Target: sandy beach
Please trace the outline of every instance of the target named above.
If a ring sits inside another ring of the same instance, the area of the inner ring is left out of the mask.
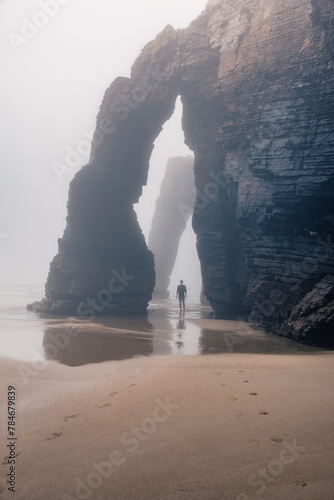
[[[35,364],[1,358],[1,398],[2,424],[0,490],[2,499],[46,500],[51,499],[125,499],[210,499],[243,500],[260,498],[273,499],[333,500],[334,496],[333,352],[316,350],[294,354],[276,354],[230,353],[198,356],[169,356],[137,357],[130,360],[111,361],[72,368],[53,362]],[[16,389],[16,440],[9,440],[6,423],[8,385]],[[10,469],[8,458],[10,450],[15,461],[15,492],[9,491],[6,483]],[[218,329],[218,322],[212,320],[194,320],[205,328]]]

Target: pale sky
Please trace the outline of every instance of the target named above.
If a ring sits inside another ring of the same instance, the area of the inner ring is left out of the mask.
[[[0,222],[0,283],[45,283],[50,262],[57,252],[57,239],[62,236],[65,225],[68,185],[77,170],[87,162],[87,139],[94,128],[96,116],[105,90],[117,76],[129,76],[131,66],[145,44],[152,40],[169,23],[175,28],[186,28],[205,8],[206,0],[126,0],[120,1],[100,0],[0,0],[1,109],[0,120],[1,145]],[[168,157],[191,154],[185,144],[181,128],[181,105],[179,105],[174,116],[159,137],[151,161],[149,184],[138,207],[138,214],[142,229],[147,238],[155,201]],[[54,171],[56,162],[64,164],[67,151],[76,151],[81,144],[79,159],[74,162],[70,172],[59,178]],[[184,240],[182,247],[184,253],[193,253],[195,242],[189,230],[188,243]],[[178,268],[181,272],[184,266],[179,260]]]

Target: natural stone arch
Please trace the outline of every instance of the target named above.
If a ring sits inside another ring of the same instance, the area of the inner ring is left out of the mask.
[[[145,47],[133,66],[130,78],[118,78],[106,92],[98,117],[90,163],[77,174],[70,187],[67,226],[63,237],[59,242],[59,252],[51,264],[46,290],[46,298],[40,308],[49,312],[85,314],[144,311],[154,286],[153,256],[147,248],[133,208],[145,183],[153,144],[163,125],[173,113],[176,97],[180,94],[183,106],[183,127],[186,143],[195,155],[194,169],[196,192],[193,221],[205,293],[217,315],[226,317],[247,314],[252,310],[251,320],[276,332],[307,342],[307,337],[333,345],[328,333],[333,323],[331,305],[314,299],[320,292],[332,288],[330,277],[334,274],[334,253],[332,249],[334,206],[333,66],[334,43],[330,3],[326,0],[260,0],[254,3],[243,0],[211,0],[202,14],[185,30],[175,31],[170,25],[152,42]],[[303,315],[303,328],[291,328],[291,322]],[[329,319],[324,335],[319,317]],[[313,259],[312,266],[305,267],[304,256]],[[312,299],[312,312],[305,305]]]
[[[156,279],[154,294],[154,298],[159,298],[164,299],[169,297],[169,293],[168,288],[170,283],[170,279],[176,260],[181,237],[193,212],[194,194],[194,179],[193,168],[194,160],[192,156],[186,157],[173,157],[168,160],[165,176],[162,182],[160,190],[160,194],[157,200],[148,241],[148,247],[154,255]]]
[[[177,97],[187,94],[186,104],[199,103],[205,96],[200,97],[200,83],[192,83],[192,91],[188,90],[189,80],[188,63],[181,64],[182,43],[186,43],[185,31],[177,31],[168,25],[161,34],[144,48],[132,68],[131,78],[117,78],[106,92],[98,115],[89,164],[81,169],[70,184],[67,223],[63,238],[59,240],[59,252],[51,263],[46,288],[46,297],[37,309],[59,314],[76,314],[89,317],[98,314],[141,313],[145,311],[152,296],[155,280],[153,256],[147,247],[132,205],[138,202],[147,179],[149,163],[155,140],[161,131],[164,124],[173,114]],[[192,48],[197,44],[200,48],[200,60],[204,57],[204,67],[213,63],[210,48],[203,49],[201,39],[194,41],[190,32]],[[205,29],[207,20],[205,16],[199,20],[200,29]],[[214,56],[217,67],[220,59]],[[196,110],[191,114],[196,117]],[[189,137],[188,144],[192,148]]]
[[[155,281],[153,254],[148,250],[133,207],[141,195],[142,187],[146,184],[149,162],[155,140],[161,131],[164,123],[172,116],[179,91],[179,75],[177,35],[174,29],[168,26],[155,42],[155,55],[153,59],[149,47],[145,48],[132,69],[132,78],[117,78],[105,94],[97,119],[97,125],[93,141],[90,162],[77,173],[70,186],[68,206],[67,226],[63,238],[59,240],[59,252],[52,262],[46,288],[46,297],[41,307],[53,313],[77,314],[90,317],[95,314],[128,313],[144,313],[151,297]]]

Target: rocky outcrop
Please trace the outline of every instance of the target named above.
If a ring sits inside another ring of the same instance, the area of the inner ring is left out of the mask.
[[[279,331],[279,335],[287,336],[299,341],[307,341],[315,345],[330,345],[330,341],[333,339],[334,309],[334,276],[326,276],[320,282],[315,285],[314,289],[303,298],[298,305],[294,307],[288,320],[282,326]]]
[[[194,160],[192,156],[186,157],[176,157],[168,159],[166,173],[161,185],[160,195],[157,201],[148,243],[148,247],[154,255],[156,279],[154,293],[154,297],[164,299],[169,297],[168,287],[170,282],[170,277],[174,267],[181,237],[193,212],[194,190],[195,190],[194,181],[193,166]]]
[[[154,287],[153,257],[147,249],[132,207],[137,202],[146,179],[153,142],[172,113],[177,95],[181,95],[183,106],[183,126],[186,142],[196,155],[194,164],[196,195],[193,220],[202,272],[204,292],[218,316],[250,315],[250,321],[278,332],[306,297],[325,277],[333,275],[334,160],[333,67],[333,11],[331,3],[326,0],[211,0],[202,14],[185,30],[175,30],[169,26],[144,48],[132,68],[131,78],[118,78],[107,91],[99,112],[90,163],[77,174],[70,187],[67,227],[59,245],[59,254],[52,262],[46,290],[45,309],[52,312],[87,312],[95,306],[103,313],[124,310],[144,310]],[[134,277],[114,291],[108,286],[115,270]],[[312,342],[316,335],[301,337],[294,332],[293,337]],[[321,342],[332,346],[333,341],[329,334]],[[281,333],[292,335],[289,327]]]

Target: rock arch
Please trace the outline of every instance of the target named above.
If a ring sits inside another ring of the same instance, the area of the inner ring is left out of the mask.
[[[156,277],[156,281],[154,291],[154,297],[164,299],[169,297],[168,287],[170,282],[170,277],[174,267],[181,237],[193,212],[194,194],[194,179],[193,168],[194,160],[192,156],[186,157],[174,157],[169,159],[167,164],[166,173],[161,185],[160,195],[157,200],[148,243],[148,247],[152,252],[154,256]]]
[[[323,300],[315,302],[316,290],[331,288],[331,280],[323,278],[334,275],[334,252],[332,247],[334,207],[334,120],[332,111],[334,98],[333,57],[334,40],[330,4],[324,0],[260,0],[253,2],[242,0],[211,0],[202,14],[186,30],[174,30],[170,25],[144,48],[132,67],[131,78],[117,78],[106,92],[98,115],[90,162],[76,176],[70,186],[67,225],[63,238],[59,242],[59,252],[51,264],[44,301],[39,308],[53,313],[108,314],[115,312],[144,312],[152,293],[155,279],[152,253],[147,248],[133,208],[146,181],[149,161],[155,139],[172,114],[177,96],[181,96],[183,107],[183,127],[186,143],[196,156],[194,165],[196,192],[193,221],[205,293],[217,315],[226,316],[252,313],[251,320],[281,334],[307,342],[307,324],[318,325],[317,315],[324,315],[333,326],[330,313],[323,310]],[[316,337],[322,345],[333,341],[317,326],[312,329],[312,343]],[[303,314],[303,330],[289,327],[291,313],[294,320]],[[312,312],[301,305],[312,296]],[[304,260],[312,259],[313,267]]]
[[[147,247],[132,205],[137,202],[146,183],[149,163],[155,139],[161,131],[163,124],[172,116],[179,91],[179,69],[177,32],[168,26],[157,38],[152,49],[147,45],[132,68],[132,78],[117,78],[106,92],[97,119],[97,125],[93,140],[90,162],[77,173],[70,186],[67,223],[63,238],[59,240],[59,252],[52,262],[46,286],[46,297],[41,307],[53,313],[91,316],[95,314],[130,313],[144,313],[151,297],[155,281],[153,257]],[[154,47],[156,56],[151,56]]]

